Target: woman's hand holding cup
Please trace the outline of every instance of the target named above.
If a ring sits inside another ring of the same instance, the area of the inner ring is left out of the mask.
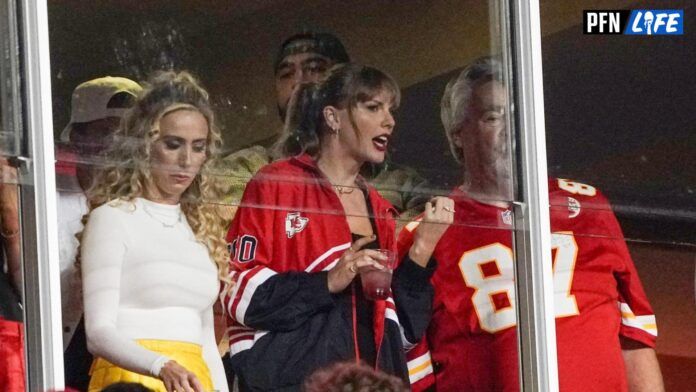
[[[355,241],[350,248],[345,251],[334,268],[329,271],[328,276],[328,287],[330,292],[335,294],[344,290],[353,280],[358,273],[371,270],[381,270],[386,269],[382,262],[388,258],[378,250],[368,249],[361,249],[366,245],[374,241],[377,237],[373,235],[361,238]]]

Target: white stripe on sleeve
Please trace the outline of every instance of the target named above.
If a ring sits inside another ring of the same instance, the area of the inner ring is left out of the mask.
[[[264,267],[249,279],[246,279],[247,276],[240,277],[238,284],[238,288],[244,286],[239,302],[236,309],[235,316],[236,321],[243,325],[247,309],[256,290],[260,286],[267,280],[277,274],[272,270]],[[235,297],[240,294],[236,293]],[[246,281],[246,285],[244,285],[244,281]]]
[[[395,310],[395,305],[394,301],[392,297],[388,297],[386,301],[388,302],[387,306],[385,310],[385,317],[395,322],[399,329],[403,345],[405,350],[408,351],[415,347],[416,343],[413,343],[407,340],[405,336],[404,330],[399,321],[398,316]]]
[[[320,263],[326,259],[335,252],[347,249],[352,245],[349,241],[348,243],[342,244],[331,248],[312,262],[305,270],[307,272],[312,272],[314,268],[316,268]]]
[[[429,350],[422,355],[407,362],[408,367],[409,377],[410,384],[413,384],[422,379],[428,375],[433,373],[432,363],[430,354]]]
[[[629,305],[621,302],[620,305],[620,309],[622,321],[624,325],[639,329],[653,336],[657,336],[658,334],[656,319],[654,315],[646,315],[636,316],[633,312]]]

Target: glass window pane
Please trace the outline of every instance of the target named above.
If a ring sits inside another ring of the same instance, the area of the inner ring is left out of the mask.
[[[597,278],[597,288],[610,287],[603,295],[608,302],[618,299],[621,318],[618,324],[629,384],[640,373],[645,381],[654,380],[654,352],[657,356],[667,390],[685,390],[691,388],[684,375],[695,372],[696,352],[686,341],[693,341],[696,312],[694,305],[694,267],[696,259],[696,199],[693,194],[696,181],[695,157],[696,139],[690,130],[694,117],[692,108],[694,101],[690,86],[693,81],[694,41],[685,35],[658,41],[645,35],[633,41],[624,36],[582,35],[581,30],[580,10],[558,4],[542,10],[547,145],[549,174],[558,179],[559,197],[551,201],[552,221],[554,213],[575,221],[572,230],[581,255],[584,249],[580,239],[589,244],[606,244],[607,250],[598,252],[597,256],[618,255],[614,278],[602,284]],[[573,25],[558,29],[554,22],[560,14],[575,18]],[[578,298],[591,288],[574,278],[572,290]],[[647,360],[647,368],[637,371],[631,366],[641,358]],[[597,224],[582,225],[583,216],[601,219]],[[577,301],[581,316],[592,303]],[[684,11],[685,19],[695,16],[687,7]],[[575,272],[582,266],[579,257]],[[597,258],[598,265],[609,265]],[[653,346],[655,351],[639,349]]]
[[[83,230],[83,213],[91,223],[97,207],[107,210],[109,197],[143,198],[132,205],[148,223],[140,236],[128,237],[135,227],[106,224],[109,242],[142,252],[172,252],[161,244],[173,238],[165,231],[183,220],[163,218],[137,203],[162,202],[167,181],[186,183],[181,159],[160,171],[164,154],[180,147],[166,138],[171,113],[151,95],[154,71],[187,69],[207,90],[222,137],[221,162],[206,168],[223,195],[211,198],[202,185],[201,197],[180,200],[192,232],[200,230],[190,211],[206,208],[232,228],[226,238],[232,254],[231,275],[223,274],[223,304],[229,314],[215,318],[221,352],[233,351],[228,363],[242,382],[265,390],[278,381],[297,385],[314,370],[337,360],[358,357],[422,389],[437,380],[439,389],[517,387],[518,381],[514,244],[517,159],[509,47],[502,2],[435,1],[398,4],[361,1],[313,3],[271,1],[239,3],[208,2],[205,7],[189,2],[94,2],[65,1],[49,3],[61,254],[66,384],[83,386],[91,360],[84,343],[98,335],[87,321],[86,339],[82,324],[81,284],[87,309],[100,289],[83,271],[104,267],[86,251],[85,265],[76,265],[79,235],[98,229]],[[147,285],[131,287],[113,277],[132,274],[139,266],[132,254],[120,255],[112,275],[106,275],[115,313],[124,316],[107,324],[112,337],[134,340],[157,337],[174,324],[200,326],[200,319],[175,312],[166,328],[155,315],[170,302],[150,303]],[[375,306],[369,296],[389,293],[370,290],[369,266],[361,269],[343,256],[358,237],[375,233],[379,238],[370,247],[399,251],[400,267],[393,273],[392,298]],[[150,352],[139,351],[144,362],[133,365],[119,355],[125,346],[113,348],[93,347],[102,356],[141,374],[159,366]],[[164,290],[193,279],[167,280],[168,263],[142,267],[141,276]],[[162,337],[207,345],[190,328]],[[337,286],[325,273],[337,265],[354,274]],[[320,331],[337,328],[335,351],[317,352],[329,342]],[[398,284],[410,278],[422,283],[410,298]],[[421,344],[402,357],[401,346],[415,344],[426,334],[431,347]],[[140,164],[148,174],[128,184],[119,178],[136,173]],[[329,70],[348,60],[373,67]],[[126,86],[105,76],[128,78],[146,89]],[[425,270],[431,252],[437,261],[436,270]],[[428,273],[433,273],[434,295],[427,290]],[[299,363],[292,371],[269,364]],[[111,102],[121,92],[138,98]],[[220,389],[216,366],[211,367],[215,389]],[[122,153],[128,144],[142,148],[129,155]],[[440,196],[424,217],[425,202]],[[336,85],[348,92],[329,99]],[[309,153],[284,163],[277,163],[302,151]],[[280,140],[286,140],[285,150],[271,148]],[[340,319],[354,320],[356,333]],[[355,86],[334,75],[356,78]],[[107,244],[91,244],[87,249],[106,249]],[[129,310],[148,308],[131,319]],[[302,97],[321,107],[302,106]],[[298,143],[315,135],[315,145]],[[316,87],[296,87],[311,81]],[[86,320],[99,315],[88,310]],[[132,103],[136,109],[120,111]]]
[[[0,44],[0,81],[0,97],[2,97],[2,104],[0,108],[0,151],[5,156],[16,156],[21,154],[22,130],[19,96],[19,85],[18,60],[19,52],[17,44],[17,25],[15,19],[14,1],[6,1],[0,8],[0,34],[3,38]]]
[[[13,1],[0,2],[0,169],[0,357],[0,389],[8,391],[25,391],[25,380],[24,313],[22,305],[23,280],[21,243],[22,237],[19,210],[19,199],[20,191],[16,156],[20,153],[19,146],[21,138],[21,131],[18,88],[19,76],[17,72],[17,53],[16,28]]]

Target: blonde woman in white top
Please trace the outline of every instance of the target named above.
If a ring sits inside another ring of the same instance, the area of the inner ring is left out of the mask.
[[[215,188],[207,173],[221,140],[208,99],[208,95],[188,73],[165,72],[154,76],[126,116],[115,136],[114,148],[108,153],[110,165],[99,172],[88,194],[90,209],[81,239],[81,265],[88,349],[95,355],[88,391],[98,391],[111,384],[122,381],[137,382],[157,391],[227,391],[228,387],[214,335],[213,310],[227,263],[223,225],[215,210]]]

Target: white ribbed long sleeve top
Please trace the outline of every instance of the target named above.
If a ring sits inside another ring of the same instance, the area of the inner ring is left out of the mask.
[[[153,339],[189,342],[202,345],[204,358],[210,370],[215,389],[222,391],[228,390],[222,363],[215,340],[212,307],[217,298],[219,287],[217,270],[205,246],[197,241],[179,205],[160,204],[141,198],[131,201],[112,201],[93,210],[83,233],[81,251],[85,320],[88,348],[95,355],[128,370],[156,377],[169,358],[144,348],[136,343],[136,339]]]

